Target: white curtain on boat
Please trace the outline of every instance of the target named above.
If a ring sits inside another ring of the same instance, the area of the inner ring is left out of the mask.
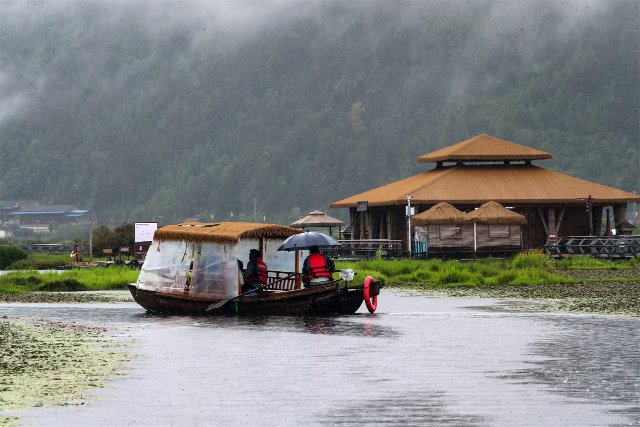
[[[149,249],[138,280],[138,288],[143,289],[169,293],[178,293],[198,297],[204,297],[213,299],[234,297],[239,293],[237,253],[236,246],[232,244],[199,243],[180,241],[153,242]]]

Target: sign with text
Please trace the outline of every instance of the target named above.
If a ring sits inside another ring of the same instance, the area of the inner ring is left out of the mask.
[[[135,240],[136,243],[141,242],[152,242],[154,233],[156,230],[158,225],[157,222],[153,222],[137,223],[136,221],[134,230]]]

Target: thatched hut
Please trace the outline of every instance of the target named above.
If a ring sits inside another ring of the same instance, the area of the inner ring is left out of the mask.
[[[473,247],[475,252],[480,251],[516,251],[522,249],[522,230],[521,226],[526,223],[526,218],[522,215],[507,209],[495,201],[490,201],[473,211],[466,214],[466,220],[468,224],[473,224]]]
[[[426,256],[427,253],[431,254],[435,254],[455,252],[466,252],[473,249],[473,225],[466,224],[466,217],[464,213],[460,211],[450,204],[445,202],[440,202],[426,211],[412,217],[412,222],[415,227],[415,252],[417,257]]]
[[[417,256],[435,255],[449,253],[487,252],[491,253],[519,251],[522,247],[522,232],[521,225],[526,223],[526,219],[523,215],[510,211],[495,201],[491,201],[484,204],[479,208],[465,214],[446,202],[441,202],[424,212],[414,216],[412,220],[415,227],[415,251]]]

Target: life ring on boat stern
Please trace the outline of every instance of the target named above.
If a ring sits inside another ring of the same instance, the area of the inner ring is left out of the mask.
[[[376,311],[377,305],[377,293],[371,298],[371,287],[373,282],[375,282],[374,278],[370,276],[367,276],[364,281],[364,286],[363,291],[364,301],[369,312],[372,313]]]

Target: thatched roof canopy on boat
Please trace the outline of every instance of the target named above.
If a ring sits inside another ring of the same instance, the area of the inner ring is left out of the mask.
[[[526,218],[522,215],[504,208],[502,205],[494,201],[489,201],[473,211],[466,214],[466,221],[472,223],[474,222],[483,224],[496,225],[511,225],[526,224]]]
[[[330,216],[319,210],[314,210],[307,215],[300,219],[290,224],[291,227],[299,228],[320,227],[334,227],[344,225],[344,222],[340,220]]]
[[[237,243],[241,238],[248,239],[270,238],[275,239],[283,239],[302,232],[302,230],[285,226],[273,224],[238,222],[219,222],[213,223],[191,222],[165,226],[155,230],[154,239],[162,241],[176,241],[180,240],[197,242],[220,243]]]
[[[440,202],[426,211],[412,217],[412,222],[416,225],[445,225],[460,224],[464,222],[466,218],[465,214],[447,202]]]

